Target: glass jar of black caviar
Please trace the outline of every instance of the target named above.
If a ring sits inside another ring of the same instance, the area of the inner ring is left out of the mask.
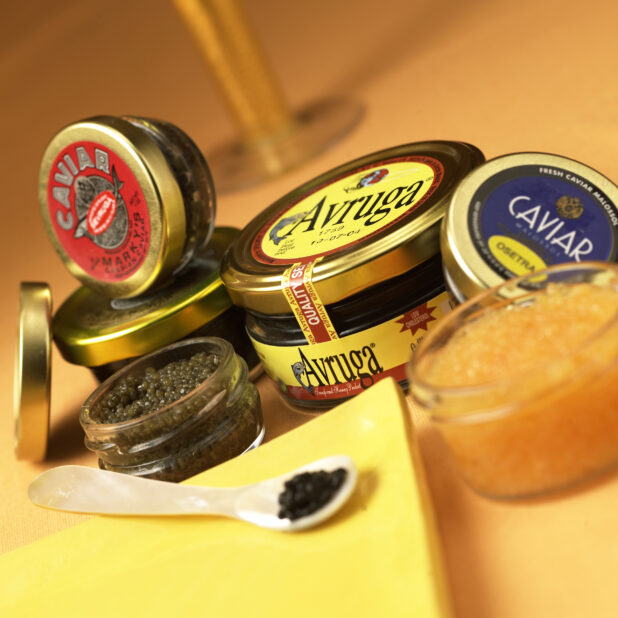
[[[164,281],[173,273],[182,270],[208,241],[214,224],[215,196],[211,174],[199,149],[183,131],[168,122],[127,116],[120,117],[101,116],[70,124],[53,137],[44,154],[39,175],[39,199],[42,216],[52,243],[67,267],[84,285],[107,297],[130,297],[141,294]]]
[[[249,381],[246,363],[235,354],[229,343],[216,337],[191,339],[176,343],[137,360],[123,368],[98,387],[83,405],[80,415],[80,422],[85,432],[85,445],[98,455],[100,468],[149,478],[171,481],[180,481],[260,445],[264,434],[259,395],[254,385]]]
[[[400,146],[361,157],[317,177],[277,201],[249,223],[223,258],[222,278],[234,303],[246,308],[248,333],[267,373],[276,383],[286,402],[301,410],[321,411],[348,399],[385,377],[393,377],[405,387],[407,358],[428,330],[451,308],[441,269],[439,246],[440,226],[452,193],[460,179],[483,160],[482,152],[466,143],[435,141]]]

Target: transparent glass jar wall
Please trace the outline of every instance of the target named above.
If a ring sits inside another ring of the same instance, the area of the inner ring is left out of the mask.
[[[496,497],[511,498],[536,495],[567,486],[614,466],[618,461],[618,278],[617,265],[598,263],[583,263],[558,266],[510,281],[468,301],[447,317],[424,340],[414,353],[409,367],[411,400],[423,409],[448,445],[464,478],[480,493]],[[474,362],[501,365],[493,349],[500,338],[504,356],[522,342],[517,337],[534,338],[539,336],[538,321],[527,331],[517,335],[503,327],[504,312],[485,333],[480,323],[497,312],[529,307],[557,289],[559,294],[570,294],[578,284],[590,284],[589,291],[604,290],[609,294],[600,300],[597,293],[587,304],[578,298],[578,314],[548,315],[547,320],[560,320],[561,330],[551,354],[539,349],[534,355],[534,339],[526,348],[530,362],[520,370],[512,367],[507,374],[501,368],[494,379],[449,382],[450,377],[436,372],[437,359],[468,326],[477,327],[467,341],[479,348]],[[600,311],[601,303],[608,303],[604,321],[590,320],[585,325],[584,318]],[[586,330],[581,342],[573,346],[567,342],[581,326]]]
[[[83,405],[80,415],[80,422],[85,432],[85,445],[98,455],[100,468],[159,480],[180,481],[242,453],[260,444],[264,434],[259,395],[254,385],[249,381],[246,363],[235,354],[229,343],[221,339],[213,337],[184,340],[141,358],[126,366],[98,387]],[[158,370],[174,361],[190,358],[200,352],[216,356],[218,367],[205,381],[179,399],[156,410],[126,421],[107,423],[100,421],[96,410],[111,390],[130,376],[144,378],[149,367]]]

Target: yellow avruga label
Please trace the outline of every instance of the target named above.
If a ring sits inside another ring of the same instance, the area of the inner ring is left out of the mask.
[[[328,400],[348,398],[362,391],[381,379],[390,376],[400,382],[406,378],[406,366],[412,351],[431,327],[451,309],[448,293],[442,292],[431,300],[418,306],[395,318],[357,333],[326,342],[296,346],[276,346],[264,344],[252,338],[252,342],[262,362],[266,372],[290,399],[303,400]]]
[[[392,160],[352,172],[315,191],[281,212],[257,234],[252,247],[254,258],[266,263],[286,263],[305,262],[318,256],[333,253],[373,235],[409,215],[433,193],[442,180],[444,172],[442,164],[438,160],[424,156],[412,156]]]
[[[491,252],[496,259],[509,271],[519,276],[545,269],[547,266],[543,260],[527,246],[512,238],[500,235],[494,235],[489,238],[488,245]]]

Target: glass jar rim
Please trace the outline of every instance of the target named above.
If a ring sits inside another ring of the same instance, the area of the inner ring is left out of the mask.
[[[100,434],[132,428],[150,421],[155,417],[160,416],[204,391],[218,379],[236,355],[232,345],[227,341],[218,337],[197,337],[176,342],[140,357],[123,367],[99,385],[85,401],[80,410],[79,420],[83,427]],[[193,345],[210,345],[218,348],[221,356],[219,364],[213,373],[209,376],[196,387],[181,397],[159,408],[135,418],[114,423],[103,423],[94,421],[89,413],[94,403],[120,380],[130,374],[138,366],[156,357],[168,354],[178,349]]]
[[[408,373],[410,385],[410,397],[414,400],[413,392],[415,385],[430,392],[436,397],[445,396],[453,397],[479,395],[483,393],[505,388],[537,372],[539,365],[502,377],[475,384],[452,386],[431,384],[417,375],[417,359],[426,352],[432,342],[436,340],[463,314],[475,305],[483,306],[483,302],[493,297],[500,299],[499,290],[523,290],[524,294],[518,296],[514,294],[501,296],[504,302],[501,307],[509,305],[518,298],[525,298],[525,292],[529,291],[529,297],[542,292],[538,289],[521,287],[521,284],[531,279],[538,279],[546,274],[589,272],[607,273],[610,279],[606,282],[618,292],[618,264],[594,261],[560,264],[546,269],[507,280],[467,300],[448,315],[426,336],[414,351],[408,365]],[[463,413],[456,416],[440,415],[431,412],[427,414],[432,421],[454,424],[462,424],[497,419],[508,415],[516,407],[518,407],[527,400],[517,398],[512,402],[492,408]],[[566,367],[572,359],[588,350],[608,332],[618,324],[618,311],[596,329],[590,337],[575,350],[570,351],[568,355],[551,363],[549,367],[553,375],[566,375],[560,368]],[[548,381],[547,387],[531,395],[533,397],[541,396],[556,385],[557,381]],[[485,309],[491,311],[491,306]]]

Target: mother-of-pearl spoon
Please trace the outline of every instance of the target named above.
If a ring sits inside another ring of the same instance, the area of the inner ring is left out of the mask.
[[[44,472],[33,481],[28,490],[30,500],[40,506],[58,510],[95,514],[118,515],[218,515],[239,519],[268,529],[284,531],[295,531],[315,526],[335,513],[346,501],[354,489],[357,479],[357,470],[351,458],[344,455],[335,455],[315,461],[280,476],[244,486],[229,488],[201,487],[140,478],[124,474],[80,466],[60,466]],[[284,489],[284,483],[300,473],[322,471],[330,472],[343,467],[347,473],[343,483],[327,503],[311,514],[293,520],[278,517],[279,508],[278,497]]]

